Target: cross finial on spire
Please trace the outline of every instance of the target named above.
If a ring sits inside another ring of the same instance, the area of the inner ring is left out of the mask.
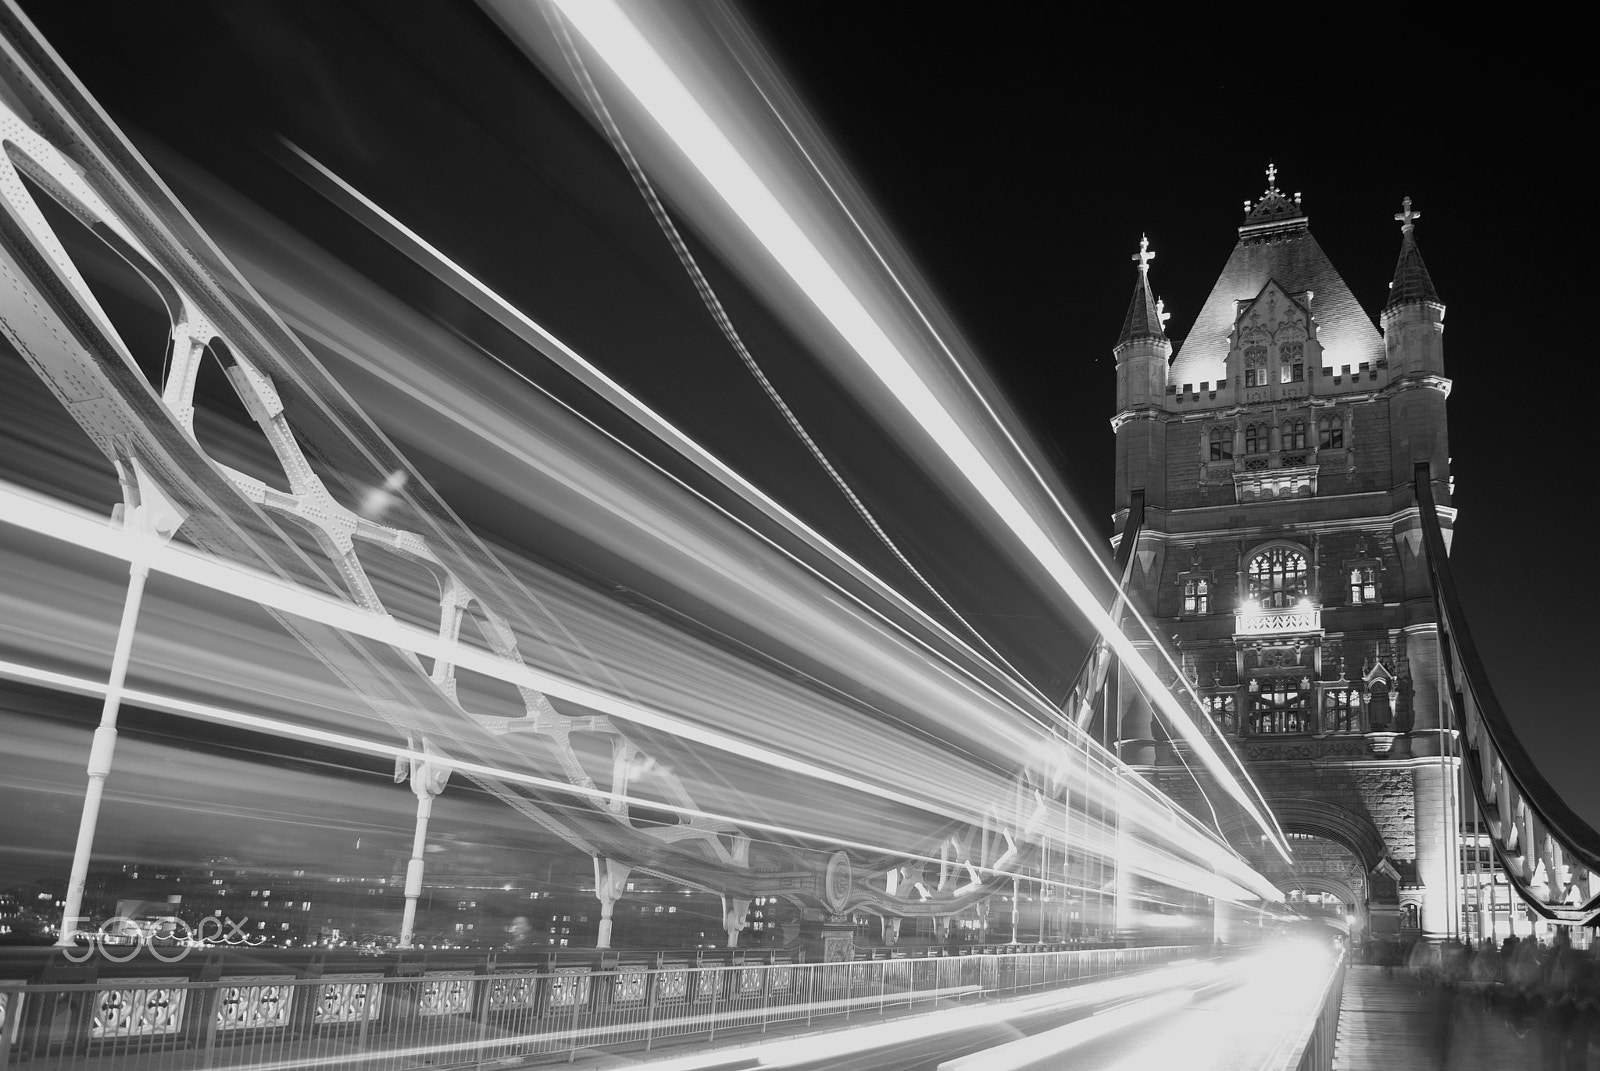
[[[1277,169],[1274,163],[1270,162],[1265,172],[1268,180],[1268,189],[1276,189],[1275,182],[1277,173]]]
[[[1148,272],[1148,262],[1156,256],[1155,252],[1149,250],[1149,242],[1147,236],[1141,235],[1140,250],[1129,259],[1137,261],[1141,272]]]
[[[1420,211],[1414,211],[1411,206],[1411,197],[1405,196],[1402,203],[1402,211],[1394,216],[1394,220],[1402,222],[1402,233],[1409,234],[1414,228],[1414,220],[1421,217]]]
[[[1157,317],[1158,321],[1164,329],[1166,322],[1171,318],[1171,314],[1165,311],[1163,299],[1157,298]]]

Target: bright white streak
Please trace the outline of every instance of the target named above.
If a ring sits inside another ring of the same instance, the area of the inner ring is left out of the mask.
[[[1053,1061],[1069,1050],[1099,1039],[1143,1021],[1170,1013],[1190,1003],[1194,996],[1193,990],[1186,990],[1160,995],[1079,1020],[1069,1024],[939,1064],[937,1071],[1014,1071],[1041,1065],[1042,1061],[1051,1060],[1050,1066],[1060,1066]]]
[[[718,195],[928,435],[1090,621],[1225,789],[1248,812],[1287,861],[1292,857],[1276,826],[1265,816],[1198,727],[1089,588],[1053,540],[894,343],[665,62],[612,0],[551,0]]]
[[[964,676],[974,685],[1048,730],[1061,721],[1057,708],[1026,679],[1007,673],[894,587],[736,472],[716,456],[370,198],[291,141],[283,144],[335,191],[366,214],[367,225],[411,255],[417,261],[522,336],[563,369],[709,475],[932,632],[1019,689],[1037,710],[1029,708],[934,650],[931,646],[751,527],[752,533],[836,589],[839,593]],[[316,326],[301,320],[295,325],[358,364],[368,361]],[[512,365],[488,353],[503,368],[536,389],[544,390]],[[442,411],[435,398],[418,398]]]
[[[348,751],[440,764],[439,756],[396,745],[140,690],[125,688],[122,693],[126,704],[282,737],[292,737]],[[650,807],[687,817],[711,819],[828,845],[934,863],[940,862],[939,857],[916,855],[900,849],[739,817],[690,808],[664,801],[649,801]],[[640,801],[621,794],[471,761],[448,758],[443,763],[453,770],[588,798],[607,803]],[[107,688],[101,683],[0,659],[0,677],[85,695],[102,696]],[[1039,883],[1037,876],[983,867],[995,876],[1019,878]],[[1043,884],[1059,886],[1064,884],[1047,880]]]
[[[292,142],[284,143],[337,194],[366,215],[368,225],[408,252],[417,261],[519,333],[567,371],[747,501],[956,646],[993,668],[982,656],[880,578],[748,482],[693,439],[661,416],[395,217]],[[734,518],[756,536],[826,583],[885,626],[936,657],[936,665],[961,676],[961,686],[981,688],[1011,708],[1040,720],[1024,707],[1017,707],[989,683],[935,651],[927,642],[891,620],[764,535]],[[315,324],[290,316],[300,330],[364,368],[377,369],[370,360]],[[1041,704],[1041,715],[1083,741],[1083,730],[1060,713],[1026,681],[1016,682],[1027,689],[1026,698]],[[431,392],[413,393],[413,397],[450,420],[463,423],[464,417]],[[1217,869],[1240,873],[1240,860],[1218,845],[1204,853]],[[1170,809],[1161,818],[1177,813],[1205,838],[1213,835],[1185,812],[1170,812],[1171,802],[1160,796],[1160,806]],[[1126,782],[1155,801],[1160,793],[1141,778]],[[1279,899],[1275,889],[1243,878],[1267,899]],[[492,439],[498,448],[516,457],[522,449],[500,439]],[[507,371],[540,389],[518,370],[495,357]],[[1068,521],[1087,547],[1087,540],[1067,515]],[[1170,824],[1146,818],[1152,829]],[[475,434],[486,434],[481,423],[471,424]],[[1119,762],[1106,753],[1106,769]],[[1138,614],[1119,597],[1118,606]],[[1089,741],[1097,753],[1103,750],[1097,742]]]
[[[1096,981],[1018,999],[921,1013],[840,1031],[767,1042],[741,1047],[739,1056],[753,1058],[762,1068],[811,1063],[828,1058],[840,1059],[865,1052],[973,1029],[1044,1011],[1067,1011],[1116,1000],[1123,1000],[1182,985],[1191,985],[1214,976],[1211,964],[1187,962],[1119,978]],[[729,1062],[729,1053],[710,1053],[644,1063],[638,1066],[654,1071],[710,1071]]]
[[[443,640],[438,635],[236,564],[222,562],[178,544],[156,545],[154,541],[134,540],[117,529],[0,481],[0,521],[122,560],[142,559],[151,569],[220,592],[464,668],[567,700],[586,708],[787,771],[814,778],[963,823],[982,824],[982,814],[954,809],[942,802],[898,792],[652,711],[624,699],[457,642]]]
[[[468,646],[445,640],[433,633],[232,563],[222,562],[180,544],[134,539],[94,517],[0,481],[0,521],[121,560],[143,559],[151,569],[217,591],[507,681],[535,689],[615,717],[640,724],[756,761],[966,824],[982,824],[978,812],[958,810],[941,801],[917,797],[830,770],[647,709],[614,696]],[[1272,898],[1276,890],[1255,880],[1254,872],[1200,830],[1172,823],[1173,814],[1150,813],[1144,827],[1233,876],[1239,891]],[[828,840],[816,834],[726,816],[708,815],[772,832]],[[568,783],[531,778],[529,784],[611,800],[609,793],[586,791]],[[850,843],[879,853],[911,856],[903,850]],[[983,872],[1040,879],[990,867],[980,867]],[[490,776],[511,775],[495,768],[485,768]],[[465,772],[469,766],[450,760]]]

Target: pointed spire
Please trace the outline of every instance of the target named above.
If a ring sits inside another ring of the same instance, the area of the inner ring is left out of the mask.
[[[1120,346],[1128,342],[1157,339],[1166,341],[1163,325],[1166,316],[1159,302],[1153,296],[1148,280],[1149,262],[1157,255],[1149,247],[1148,236],[1141,236],[1139,252],[1130,258],[1138,264],[1138,278],[1123,326],[1116,345]]]
[[[1416,243],[1414,235],[1415,220],[1422,214],[1412,209],[1411,198],[1403,197],[1402,210],[1393,217],[1402,224],[1402,244],[1393,280],[1385,307],[1386,310],[1409,304],[1442,304],[1435,289]]]

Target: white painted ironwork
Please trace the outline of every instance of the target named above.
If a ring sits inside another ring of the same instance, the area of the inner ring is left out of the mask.
[[[1321,611],[1319,607],[1292,607],[1284,609],[1251,609],[1235,611],[1235,637],[1318,633],[1322,632]]]
[[[171,983],[186,981],[181,978],[141,979],[126,985],[97,991],[92,1014],[89,1035],[94,1040],[176,1034],[182,1028],[188,991]]]

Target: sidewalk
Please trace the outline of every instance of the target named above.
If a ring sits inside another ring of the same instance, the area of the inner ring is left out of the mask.
[[[1333,1061],[1334,1071],[1394,1071],[1400,1069],[1467,1071],[1504,1071],[1541,1067],[1537,1024],[1520,1039],[1496,1010],[1483,1011],[1475,995],[1421,987],[1401,969],[1386,978],[1383,967],[1352,965],[1347,973]]]

